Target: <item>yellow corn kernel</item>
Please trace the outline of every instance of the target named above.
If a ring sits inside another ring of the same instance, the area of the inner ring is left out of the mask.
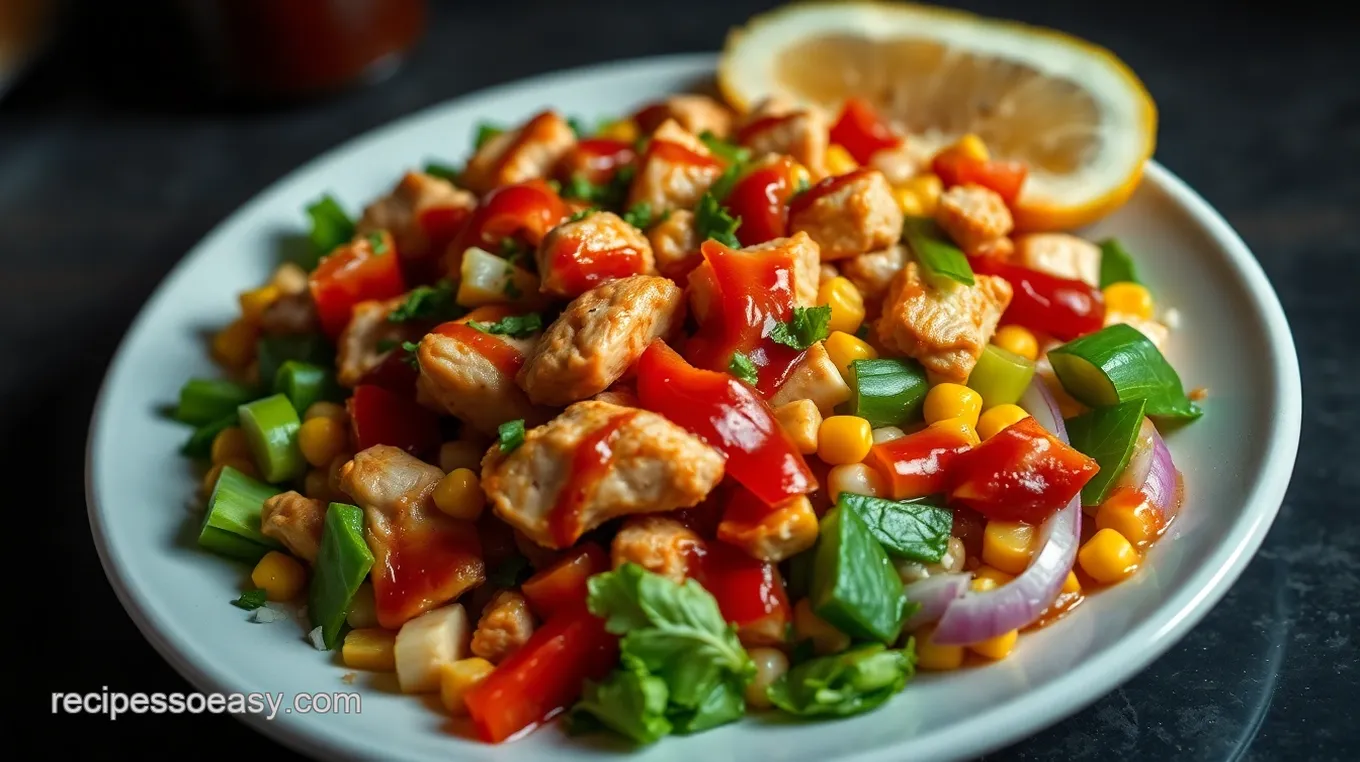
[[[788,402],[774,409],[775,418],[789,436],[801,453],[806,455],[817,452],[819,431],[823,417],[813,401],[805,399]]]
[[[934,422],[929,428],[949,430],[956,433],[971,445],[976,445],[980,443],[979,437],[973,425],[968,419],[960,418],[948,418]]]
[[[925,215],[933,216],[940,197],[943,191],[943,182],[938,176],[932,173],[926,173],[906,181],[899,187],[912,193],[923,205]]]
[[[893,187],[891,192],[894,199],[904,215],[911,217],[923,217],[933,215],[933,211],[927,212],[928,201],[915,191],[903,186]]]
[[[318,468],[309,469],[304,478],[304,487],[303,494],[309,498],[329,501],[333,495],[327,470]]]
[[[326,467],[335,456],[347,449],[349,444],[347,428],[334,418],[328,417],[316,417],[303,422],[297,434],[298,446],[307,462],[315,467]]]
[[[456,660],[442,665],[440,675],[440,691],[441,699],[446,711],[455,716],[468,714],[464,697],[469,690],[494,671],[495,667],[490,661],[477,657]]]
[[[233,426],[224,429],[217,434],[212,441],[210,453],[211,463],[218,464],[234,459],[249,460],[251,455],[243,429]]]
[[[1109,528],[1116,531],[1134,545],[1142,545],[1150,542],[1157,537],[1157,518],[1153,508],[1141,501],[1137,502],[1120,499],[1108,500],[1097,509],[1095,521],[1097,529]]]
[[[852,282],[845,278],[837,276],[821,284],[817,297],[817,305],[826,305],[831,307],[831,316],[828,326],[829,330],[853,334],[861,325],[865,316],[865,308],[862,295]]]
[[[639,129],[636,123],[631,119],[620,119],[607,124],[599,130],[598,137],[632,143],[636,141],[639,136]]]
[[[433,497],[437,507],[446,514],[455,518],[473,521],[479,517],[485,505],[486,500],[477,475],[471,469],[459,468],[448,473],[436,486]]]
[[[968,649],[980,655],[993,660],[999,660],[1007,656],[1013,649],[1018,639],[1018,630],[1011,631],[977,643],[969,644]]]
[[[1061,590],[1061,594],[1073,594],[1082,592],[1080,582],[1074,571],[1069,570],[1068,574],[1064,580]]]
[[[991,342],[1001,348],[1032,361],[1036,360],[1038,353],[1038,344],[1035,335],[1026,328],[1016,325],[1007,325],[998,329]]]
[[[237,319],[224,328],[213,337],[211,349],[213,357],[221,364],[227,368],[235,370],[242,370],[254,360],[258,330],[256,326],[242,319]]]
[[[242,320],[258,326],[266,309],[274,303],[280,295],[279,287],[270,283],[258,288],[240,293],[238,299],[241,309]]]
[[[271,550],[262,557],[253,570],[251,576],[252,583],[258,588],[264,589],[268,601],[287,601],[295,598],[306,588],[307,574],[305,569],[299,561],[284,553]]]
[[[483,454],[486,448],[477,446],[472,442],[461,440],[443,442],[439,452],[439,464],[441,469],[448,473],[461,468],[479,472]]]
[[[852,334],[841,331],[833,331],[823,343],[829,357],[847,383],[851,383],[853,379],[851,364],[854,360],[867,359],[878,359],[878,353],[872,346]]]
[[[349,424],[349,415],[344,405],[328,401],[319,401],[309,405],[303,415],[303,422],[319,417],[332,418],[343,424]]]
[[[1105,287],[1102,292],[1107,312],[1119,313],[1131,316],[1141,320],[1150,320],[1153,316],[1154,302],[1148,290],[1140,284],[1129,282],[1117,282]]]
[[[1136,570],[1140,558],[1138,553],[1124,536],[1114,529],[1104,528],[1096,532],[1079,550],[1078,561],[1085,572],[1099,582],[1110,584],[1124,580]]]
[[[857,169],[859,165],[846,148],[838,144],[831,144],[827,149],[825,155],[825,163],[830,175],[842,175]]]
[[[923,410],[924,418],[928,425],[949,419],[962,419],[975,428],[982,408],[982,398],[976,391],[962,384],[950,383],[941,383],[931,388],[925,398]]]
[[[798,601],[794,608],[793,617],[795,640],[799,641],[807,639],[812,640],[814,652],[823,655],[837,653],[848,648],[851,642],[851,638],[815,614],[808,599],[804,598]]]
[[[833,503],[841,493],[847,493],[877,497],[888,497],[890,489],[880,471],[864,463],[856,463],[835,466],[829,470],[825,482],[825,488]]]
[[[975,431],[983,442],[1011,425],[1031,415],[1018,405],[1010,404],[1001,404],[988,409],[980,415]]]
[[[380,672],[391,672],[395,670],[394,650],[396,631],[374,627],[350,630],[346,635],[342,648],[342,657],[345,665],[349,668]]]
[[[1036,534],[1033,526],[1018,522],[989,521],[984,529],[981,556],[984,563],[1002,572],[1010,574],[1019,574],[1027,567],[1035,549]]]
[[[963,664],[964,647],[959,645],[947,645],[937,644],[932,641],[933,628],[916,633],[915,639],[915,651],[917,659],[917,667],[924,670],[937,671],[945,671],[957,669]]]
[[[1015,577],[994,567],[983,564],[974,571],[974,578],[972,582],[972,589],[980,592],[994,589],[1004,585]]]
[[[232,467],[246,476],[253,478],[258,478],[258,472],[252,460],[247,457],[236,456],[214,464],[205,475],[202,485],[202,491],[204,495],[211,495],[221,474],[222,469],[226,467]]]
[[[829,465],[841,465],[861,462],[868,454],[873,444],[872,437],[872,428],[868,420],[852,415],[838,415],[824,419],[819,429],[818,438],[818,456]]]
[[[990,160],[990,153],[985,143],[980,136],[972,133],[968,133],[963,136],[954,144],[953,148],[957,149],[966,157],[980,161],[986,161]]]

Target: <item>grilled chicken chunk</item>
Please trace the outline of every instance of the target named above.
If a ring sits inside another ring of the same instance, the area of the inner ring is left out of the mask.
[[[498,663],[524,645],[534,631],[534,618],[523,595],[514,590],[503,590],[496,593],[482,610],[477,626],[470,643],[470,649],[473,654],[494,663]]]
[[[872,170],[862,169],[826,182],[835,184],[830,191],[816,197],[805,205],[793,204],[790,209],[789,231],[805,232],[819,245],[821,259],[828,261],[844,259],[889,246],[899,241],[903,224],[903,212],[892,195],[891,189],[882,173]],[[815,187],[809,194],[818,193]]]
[[[655,215],[674,210],[692,208],[723,171],[723,165],[700,140],[673,120],[666,120],[654,133],[647,149],[640,158],[637,172],[631,185],[628,200],[629,206],[647,202]]]
[[[721,139],[726,139],[731,131],[733,114],[724,104],[708,96],[697,94],[679,94],[645,108],[636,115],[635,120],[643,133],[650,133],[668,120],[673,120],[686,130],[696,135],[708,132]]]
[[[968,255],[991,255],[1004,254],[1009,245],[998,245],[999,241],[1007,236],[1014,227],[1012,215],[1001,196],[990,189],[976,185],[964,185],[950,188],[943,192],[936,207],[935,220],[956,244]]]
[[[387,344],[395,346],[413,337],[410,329],[403,324],[390,322],[387,317],[405,300],[405,295],[386,301],[369,300],[355,305],[350,321],[338,339],[336,362],[337,372],[336,379],[341,385],[351,388],[360,383],[365,375],[381,364],[392,350]]]
[[[630,514],[662,512],[698,504],[721,479],[725,466],[721,454],[661,415],[593,400],[575,403],[549,423],[529,431],[523,444],[509,453],[491,447],[482,463],[482,485],[497,515],[539,544],[551,548],[567,548],[585,532],[614,517]]]
[[[535,116],[520,128],[502,133],[491,138],[477,150],[459,179],[461,184],[480,195],[497,187],[549,176],[557,163],[576,143],[575,133],[561,116],[551,111],[545,111]]]
[[[421,340],[418,351],[420,375],[417,381],[418,392],[448,413],[459,418],[484,434],[495,435],[500,424],[508,420],[524,419],[528,427],[547,421],[552,413],[533,404],[514,380],[536,337],[514,338],[500,334],[485,334],[468,327],[451,335],[437,331],[428,334]]]
[[[306,497],[295,491],[287,491],[266,499],[261,512],[261,530],[263,534],[279,541],[294,555],[310,563],[315,561],[318,551],[323,530],[326,505],[323,501]]]
[[[976,275],[975,285],[951,284],[940,290],[926,282],[917,263],[911,261],[894,280],[876,326],[879,339],[886,346],[916,359],[943,380],[965,383],[974,365],[994,333],[1001,314],[1009,304],[1013,291],[1009,282],[996,276]]]
[[[704,547],[703,539],[686,525],[669,516],[635,516],[626,521],[615,536],[611,548],[612,565],[617,568],[628,562],[635,563],[650,571],[666,577],[678,583],[683,583],[690,573],[691,565],[697,563]]]
[[[536,256],[542,293],[572,299],[608,280],[629,275],[654,273],[656,269],[651,243],[642,232],[612,212],[594,212],[579,220],[561,223],[551,230],[538,247]]]
[[[882,249],[862,254],[838,262],[840,273],[854,284],[868,304],[878,303],[886,293],[893,279],[904,267],[908,257],[905,247],[899,243]]]
[[[826,155],[829,139],[829,127],[826,116],[822,112],[812,109],[797,108],[774,99],[766,99],[754,109],[737,132],[737,142],[751,149],[756,156],[768,153],[789,155],[808,170],[813,180],[819,180],[827,175]]]
[[[431,242],[422,218],[429,212],[436,209],[469,212],[477,205],[477,199],[471,192],[457,188],[446,180],[423,173],[411,171],[406,173],[391,192],[368,206],[356,226],[356,233],[361,235],[382,230],[388,230],[393,237],[399,255],[403,260],[422,259],[430,255]]]

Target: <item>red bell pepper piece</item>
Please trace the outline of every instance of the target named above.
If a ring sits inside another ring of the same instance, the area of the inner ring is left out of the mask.
[[[349,322],[354,306],[362,301],[389,299],[405,292],[406,288],[393,237],[385,230],[356,238],[327,255],[309,276],[309,287],[323,331],[334,341]]]
[[[931,426],[909,435],[874,445],[864,461],[888,478],[893,499],[911,499],[944,492],[948,472],[953,462],[972,447],[972,442],[960,431]]]
[[[582,692],[585,681],[602,679],[616,663],[618,638],[605,630],[604,621],[582,608],[549,619],[535,631],[524,645],[500,663],[494,671],[467,692],[465,699],[468,711],[481,739],[491,743],[498,743],[549,720],[575,702]]]
[[[746,385],[725,373],[694,368],[661,340],[655,340],[637,362],[638,396],[644,408],[658,413],[688,430],[726,455],[726,473],[770,505],[776,505],[791,497],[816,489],[816,483],[802,455],[776,420],[769,406]]]
[[[537,572],[521,585],[521,591],[534,613],[543,621],[564,612],[574,611],[585,607],[587,595],[587,580],[593,575],[607,571],[610,567],[608,554],[597,544],[588,541],[575,548],[550,566]]]
[[[396,447],[415,455],[427,453],[440,446],[442,438],[435,414],[409,398],[373,384],[359,384],[347,402],[356,450],[363,450],[379,444]]]
[[[768,338],[775,325],[790,319],[794,305],[793,280],[794,265],[791,250],[782,247],[756,252],[733,250],[714,240],[707,240],[700,246],[707,268],[695,276],[709,279],[705,286],[715,293],[699,331],[685,346],[685,355],[698,367],[719,371],[727,371],[735,352],[742,352],[757,369],[757,390],[767,398],[777,391],[804,353]]]
[[[420,372],[407,360],[407,354],[398,347],[387,354],[379,364],[364,375],[359,384],[378,386],[407,398],[413,398],[415,394],[415,385]]]
[[[707,549],[699,576],[701,583],[716,599],[724,619],[738,626],[739,630],[770,635],[781,641],[785,626],[791,621],[791,609],[783,581],[776,564],[755,559],[735,547],[720,541],[712,541],[707,544]]]
[[[556,192],[541,179],[533,179],[525,182],[499,187],[486,194],[449,246],[445,256],[445,270],[450,277],[457,279],[464,251],[473,245],[496,253],[505,239],[510,238],[530,247],[537,247],[549,230],[557,225],[567,214],[566,206]]]
[[[563,181],[568,181],[573,177],[580,177],[595,185],[605,184],[611,181],[620,169],[636,161],[636,155],[633,144],[625,141],[606,138],[589,138],[578,142],[559,162],[556,169],[557,176]]]
[[[847,100],[839,117],[830,130],[830,142],[844,147],[859,164],[867,164],[876,152],[901,145],[903,138],[895,133],[881,118],[872,105],[860,98],[852,97]]]
[[[610,248],[610,242],[601,243],[596,235],[564,235],[559,233],[544,253],[544,261],[550,271],[542,273],[543,280],[554,292],[572,296],[579,295],[605,282],[648,272],[648,264],[640,248],[628,245]]]
[[[1101,329],[1104,325],[1105,309],[1101,292],[1083,281],[1061,278],[1017,265],[1003,262],[994,257],[969,257],[973,272],[998,276],[1009,282],[1013,289],[1012,299],[1001,320],[1002,324],[1015,324],[1050,335],[1060,340],[1066,341]]]
[[[735,235],[742,246],[752,246],[787,235],[788,201],[798,190],[794,159],[781,155],[776,158],[746,172],[734,186],[724,202],[729,212],[742,220]]]
[[[1072,500],[1099,469],[1096,461],[1057,439],[1032,418],[1026,418],[1006,428],[977,447],[953,460],[949,475],[949,502],[975,509],[990,520],[1017,521],[1040,524]]]
[[[438,279],[442,257],[448,246],[461,230],[472,214],[472,210],[463,207],[449,206],[436,206],[418,210],[416,221],[429,244],[422,256],[417,257],[405,250],[398,250],[408,284],[428,283]]]
[[[949,148],[936,155],[932,162],[932,171],[939,177],[946,188],[958,185],[974,184],[991,189],[999,195],[1008,206],[1013,206],[1020,194],[1027,175],[1027,167],[1023,162],[1000,160],[981,160],[966,154],[958,148]]]

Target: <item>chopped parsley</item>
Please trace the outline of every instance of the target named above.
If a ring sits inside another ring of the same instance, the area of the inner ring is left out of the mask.
[[[750,149],[742,147],[716,137],[711,131],[705,130],[698,136],[712,154],[732,164],[744,164],[750,160],[751,154]]]
[[[710,187],[707,193],[720,201],[725,200],[743,174],[745,166],[734,163],[729,165],[714,183]]]
[[[732,248],[740,248],[741,244],[734,234],[741,224],[741,217],[733,217],[710,191],[701,197],[695,211],[695,230],[700,241],[711,239]]]
[[[419,346],[418,342],[404,341],[401,345],[401,349],[408,354],[401,359],[414,368],[419,369],[419,359],[417,354]]]
[[[498,429],[498,441],[501,452],[508,453],[512,452],[524,443],[526,434],[524,418],[501,423]]]
[[[831,309],[829,304],[810,308],[795,307],[792,316],[788,321],[776,324],[771,331],[769,336],[774,342],[800,350],[806,350],[813,344],[826,338],[829,333],[829,322],[831,318]]]
[[[601,210],[597,207],[591,206],[576,212],[567,218],[564,222],[568,223],[580,221],[593,214]]]
[[[452,182],[455,182],[460,172],[457,168],[450,165],[438,162],[430,162],[425,165],[424,170],[425,174]]]
[[[581,118],[573,116],[566,120],[568,125],[571,129],[578,139],[587,137],[593,132],[585,124]]]
[[[629,187],[635,174],[635,169],[631,166],[626,166],[619,169],[609,182],[598,184],[592,183],[582,175],[573,175],[561,189],[562,198],[581,200],[606,209],[617,209],[621,207],[627,195]]]
[[[264,606],[267,600],[267,595],[264,589],[257,588],[242,593],[240,597],[231,603],[236,606],[245,610],[254,610]]]
[[[389,250],[384,233],[380,230],[367,234],[366,239],[369,244],[374,255],[381,255],[386,254]]]
[[[494,323],[484,323],[473,321],[468,322],[469,327],[484,333],[491,334],[505,335],[515,338],[523,338],[542,329],[543,323],[542,316],[537,313],[528,313],[523,315],[512,315],[504,317]]]
[[[644,230],[652,225],[654,220],[650,203],[643,201],[635,204],[628,208],[622,217],[625,222],[639,229]]]
[[[482,148],[486,143],[498,135],[504,132],[504,128],[493,124],[484,122],[478,125],[476,135],[474,141],[474,147],[478,149]]]
[[[728,367],[728,372],[738,379],[750,385],[756,385],[758,378],[758,369],[748,356],[740,352],[735,352],[732,357]]]
[[[421,285],[411,290],[401,304],[389,314],[387,318],[390,322],[399,323],[415,320],[427,320],[441,322],[461,317],[466,311],[455,303],[455,290],[448,280],[440,280],[431,286]]]

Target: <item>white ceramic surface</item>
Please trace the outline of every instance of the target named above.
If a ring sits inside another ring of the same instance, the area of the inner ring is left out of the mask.
[[[1170,172],[1154,164],[1131,203],[1088,233],[1124,240],[1160,304],[1178,307],[1184,320],[1168,351],[1187,386],[1209,388],[1203,419],[1167,437],[1187,482],[1184,512],[1134,579],[1097,596],[1057,624],[1025,637],[1013,657],[991,666],[943,675],[922,675],[884,709],[847,720],[803,725],[758,718],[692,737],[668,739],[637,754],[644,760],[928,760],[971,756],[1016,740],[1072,713],[1117,686],[1173,644],[1218,601],[1256,551],[1280,504],[1291,473],[1299,436],[1301,401],[1297,359],[1283,311],[1256,261],[1223,219]],[[197,485],[178,450],[187,429],[157,414],[188,377],[213,374],[201,333],[234,317],[237,292],[261,283],[272,269],[279,241],[304,229],[303,205],[329,191],[352,211],[391,186],[401,170],[433,158],[460,161],[480,119],[515,122],[546,106],[592,118],[626,111],[662,94],[691,88],[711,76],[713,57],[706,55],[639,60],[561,73],[476,94],[424,111],[337,148],[274,184],[212,232],[170,274],[133,324],[109,370],[96,407],[88,445],[87,492],[94,538],[114,588],[148,640],[202,691],[347,691],[338,658],[310,649],[294,621],[254,624],[228,602],[237,595],[248,570],[195,548],[197,517],[188,511]],[[347,758],[509,760],[589,757],[624,747],[598,739],[569,739],[554,727],[498,748],[454,737],[440,712],[364,675],[355,683],[365,694],[360,715],[286,715],[269,722],[255,715],[246,719],[260,731],[312,755]]]

